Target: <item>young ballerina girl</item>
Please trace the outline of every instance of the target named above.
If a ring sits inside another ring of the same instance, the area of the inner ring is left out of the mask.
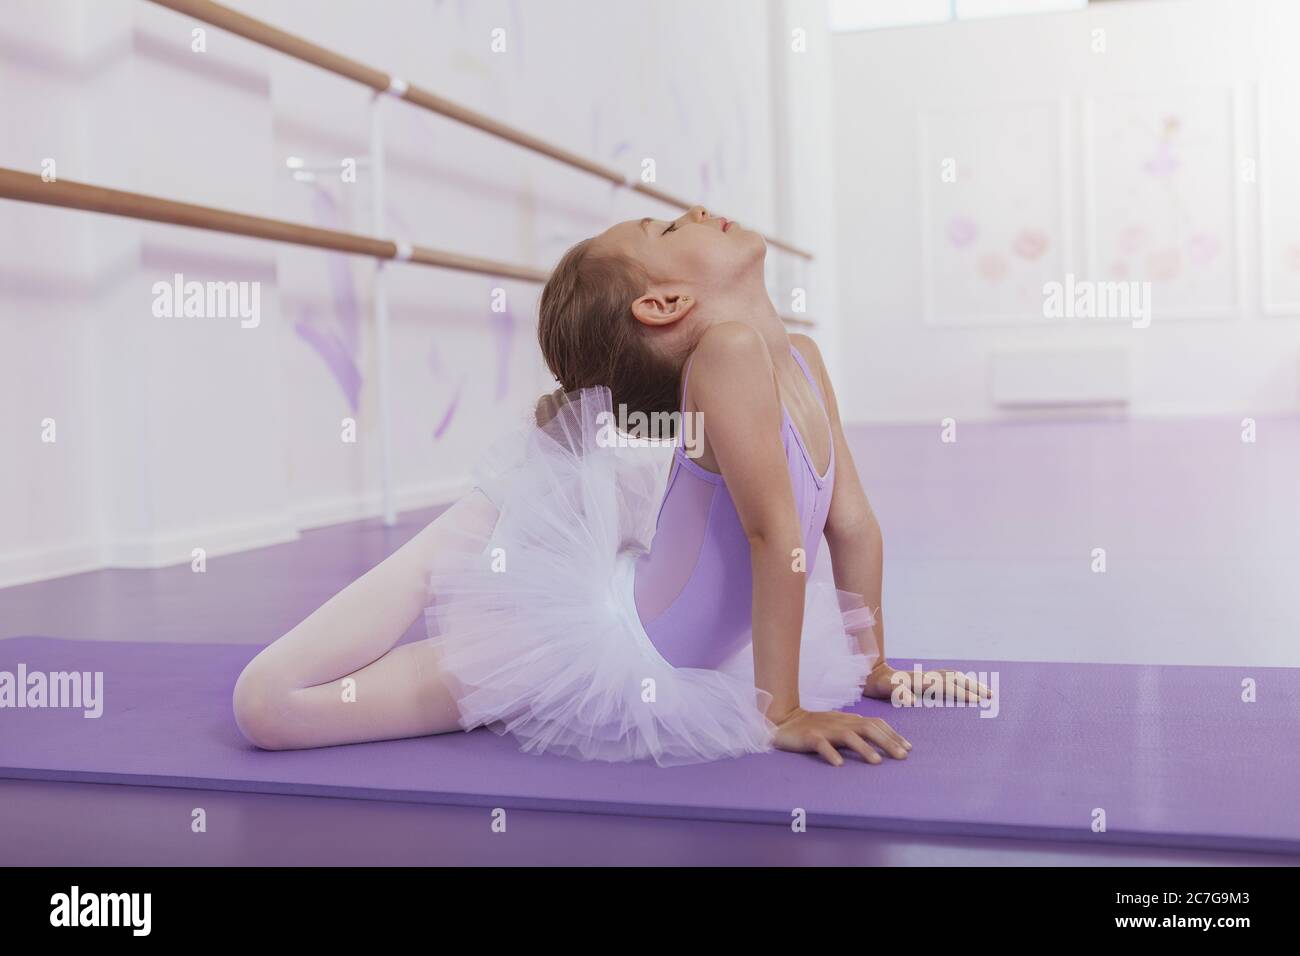
[[[573,247],[558,263],[540,298],[538,342],[560,389],[540,401],[531,421],[495,445],[477,466],[475,488],[389,557],[255,656],[233,689],[235,718],[248,740],[265,749],[305,748],[487,727],[513,736],[523,750],[602,760],[652,759],[663,766],[779,749],[814,753],[840,767],[844,748],[870,763],[905,758],[912,745],[882,720],[838,711],[863,695],[912,703],[919,676],[887,665],[881,616],[882,546],[880,529],[858,479],[822,359],[811,338],[788,335],[764,287],[764,237],[696,206],[678,219],[627,221]],[[704,426],[680,429],[669,463],[656,443],[629,441],[613,426],[640,413]],[[836,586],[808,583],[823,535],[829,548]],[[940,674],[972,702],[988,693],[950,670]],[[394,646],[421,613],[429,625],[428,639]]]

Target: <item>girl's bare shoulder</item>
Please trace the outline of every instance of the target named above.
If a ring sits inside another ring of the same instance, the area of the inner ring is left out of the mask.
[[[815,340],[803,333],[790,333],[789,338],[791,343],[808,363],[810,367],[824,378],[825,374],[825,367],[823,358]]]
[[[694,398],[693,404],[729,408],[744,406],[763,408],[770,403],[776,408],[777,394],[775,389],[773,363],[762,335],[751,327],[739,322],[722,322],[709,327],[699,341],[693,353],[688,387]]]
[[[712,325],[704,334],[697,345],[693,357],[696,362],[703,360],[711,364],[727,366],[757,365],[768,371],[772,369],[772,359],[766,342],[757,330],[741,322],[730,321]],[[790,333],[787,338],[814,371],[825,377],[825,364],[818,346],[813,338],[801,333]]]
[[[705,362],[714,366],[725,367],[735,371],[736,367],[758,365],[771,370],[771,359],[765,342],[758,331],[741,322],[728,321],[711,325],[701,337],[693,354],[694,363]]]

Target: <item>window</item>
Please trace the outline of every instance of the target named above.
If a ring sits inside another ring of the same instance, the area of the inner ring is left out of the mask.
[[[1080,9],[1087,5],[1088,0],[829,0],[830,29],[834,32],[842,32],[943,23],[959,20]]]

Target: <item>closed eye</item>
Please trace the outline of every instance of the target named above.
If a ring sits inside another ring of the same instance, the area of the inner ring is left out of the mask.
[[[674,222],[667,227],[661,235],[662,236],[666,235],[670,232],[674,231],[677,227],[677,223]]]

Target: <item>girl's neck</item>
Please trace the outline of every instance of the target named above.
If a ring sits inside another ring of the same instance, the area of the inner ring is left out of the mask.
[[[785,326],[765,288],[759,288],[753,295],[727,303],[725,310],[727,321],[740,321],[752,327],[761,334],[775,362],[779,363],[788,356],[789,340]]]

